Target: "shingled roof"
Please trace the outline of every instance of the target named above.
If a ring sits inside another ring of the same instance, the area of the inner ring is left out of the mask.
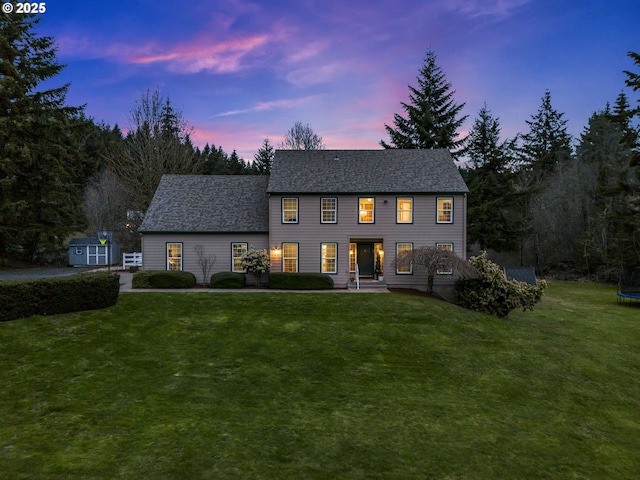
[[[206,233],[239,233],[243,232],[260,233],[268,232],[268,205],[267,186],[269,178],[265,176],[231,175],[164,175],[161,180],[143,221],[140,231],[144,233],[163,232]]]
[[[276,150],[268,188],[268,193],[364,193],[368,194],[383,193],[467,193],[468,189],[448,151],[441,149],[389,149],[383,150]]]

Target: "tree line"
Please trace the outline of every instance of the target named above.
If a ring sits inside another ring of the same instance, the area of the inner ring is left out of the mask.
[[[590,275],[600,279],[615,279],[619,271],[640,267],[640,130],[637,123],[640,106],[632,107],[623,89],[614,102],[593,113],[579,138],[574,140],[567,130],[567,119],[553,107],[550,91],[544,92],[539,109],[526,123],[530,130],[502,141],[500,122],[485,103],[478,113],[467,137],[463,138],[458,133],[467,117],[460,114],[465,103],[455,103],[455,92],[437,61],[436,52],[428,51],[417,80],[417,87],[410,86],[409,102],[401,104],[404,114],[395,114],[392,126],[384,125],[391,141],[379,143],[385,148],[447,148],[460,162],[460,170],[470,190],[468,197],[468,243],[473,254],[486,250],[500,264],[533,265],[540,272],[554,272],[565,275]],[[625,86],[636,92],[640,87],[640,74],[625,70]],[[640,53],[628,52],[636,67],[640,66]]]
[[[632,108],[624,91],[612,103],[595,112],[578,140],[568,134],[564,115],[554,110],[550,91],[544,92],[539,110],[526,122],[530,131],[502,141],[499,121],[486,104],[480,110],[466,139],[458,133],[468,116],[461,115],[465,104],[456,102],[455,92],[437,61],[436,53],[429,49],[414,86],[409,86],[409,101],[401,103],[402,113],[394,115],[393,124],[384,126],[390,140],[380,142],[383,148],[446,148],[452,152],[469,187],[468,208],[468,238],[472,251],[486,250],[501,263],[534,265],[540,270],[552,269],[606,276],[616,269],[640,266],[640,218],[639,130],[634,121],[640,114],[639,107]],[[56,61],[53,37],[38,37],[34,31],[39,21],[34,15],[2,15],[0,23],[0,258],[17,257],[33,262],[45,262],[66,256],[65,241],[76,232],[116,231],[124,249],[139,249],[137,229],[163,174],[268,174],[276,148],[265,138],[251,162],[212,144],[200,149],[191,142],[192,129],[182,115],[159,90],[146,90],[132,106],[126,131],[86,118],[83,107],[68,107],[65,100],[69,84],[50,89],[42,88],[42,82],[53,78],[64,68]],[[308,123],[296,122],[277,147],[288,149],[325,149],[325,144]],[[626,70],[626,85],[636,92],[640,85],[639,74]],[[640,65],[640,55],[628,53],[636,66]]]

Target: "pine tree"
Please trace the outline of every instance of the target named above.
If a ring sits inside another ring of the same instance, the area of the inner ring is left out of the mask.
[[[468,117],[459,115],[465,104],[457,104],[454,99],[455,93],[441,68],[436,62],[437,58],[434,51],[429,50],[417,78],[418,88],[409,85],[410,95],[410,103],[400,103],[406,115],[394,114],[394,127],[385,124],[385,128],[390,137],[390,144],[383,140],[379,143],[385,148],[416,149],[430,149],[443,148],[452,151],[452,155],[459,155],[466,139],[459,137],[458,130]]]
[[[500,124],[498,119],[493,117],[486,104],[481,109],[469,134],[466,152],[473,166],[462,172],[470,190],[468,204],[468,229],[469,243],[478,245],[481,250],[490,249],[503,252],[514,250],[522,233],[521,216],[515,212],[519,196],[515,190],[512,170],[506,167],[512,160],[510,155],[513,141],[500,142]]]
[[[522,136],[523,144],[521,162],[525,170],[531,170],[539,175],[550,172],[560,163],[566,162],[572,155],[571,138],[567,131],[567,121],[562,118],[564,114],[556,111],[551,104],[551,93],[547,90],[542,98],[542,103],[537,113],[526,122],[531,130]]]
[[[268,138],[266,138],[263,143],[261,147],[258,151],[254,156],[254,160],[252,166],[256,173],[262,175],[269,175],[271,167],[275,154],[273,146],[270,143]]]
[[[33,261],[45,261],[42,251],[60,246],[65,236],[79,228],[84,219],[81,213],[81,190],[77,183],[77,172],[84,172],[78,140],[78,127],[81,123],[82,108],[65,106],[65,99],[69,84],[54,88],[40,88],[42,83],[56,76],[64,67],[57,62],[53,37],[38,37],[34,30],[39,21],[34,15],[0,15],[0,255],[16,252]]]
[[[640,74],[625,70],[624,72],[628,78],[625,80],[625,84],[633,90],[634,92],[640,90]],[[640,53],[632,52],[628,52],[628,56],[634,61],[635,65],[640,67]],[[635,115],[640,115],[640,105],[634,110]],[[640,97],[637,102],[640,103]]]

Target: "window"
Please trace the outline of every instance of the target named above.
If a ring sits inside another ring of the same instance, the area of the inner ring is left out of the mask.
[[[349,271],[351,272],[355,272],[356,270],[357,252],[357,244],[355,243],[350,243],[349,246]]]
[[[337,243],[321,243],[321,272],[333,274],[337,273]]]
[[[75,249],[75,253],[76,255],[80,255],[84,252],[83,251],[82,247],[78,246],[76,246]]]
[[[298,223],[298,198],[282,198],[282,223]]]
[[[248,248],[248,243],[232,243],[231,250],[232,248],[232,272],[245,273],[245,270],[242,266],[241,260],[243,255],[247,252]]]
[[[437,223],[453,223],[453,197],[438,197],[437,200]]]
[[[374,216],[375,198],[359,198],[359,223],[374,223],[375,215]]]
[[[167,243],[167,270],[182,270],[182,251],[183,243]]]
[[[298,271],[298,243],[283,243],[283,257],[282,264],[283,272],[294,272],[294,273]]]
[[[449,261],[443,259],[439,264],[437,268],[436,273],[440,275],[452,275],[453,271],[452,266]],[[436,248],[437,250],[453,252],[453,243],[436,243]]]
[[[337,223],[337,198],[321,198],[321,223]]]
[[[408,258],[408,254],[403,252],[411,252],[413,248],[413,243],[396,243],[396,257],[397,261],[396,272],[398,274],[412,274],[412,261]]]
[[[412,223],[413,221],[412,217],[413,205],[413,198],[397,198],[397,223]]]

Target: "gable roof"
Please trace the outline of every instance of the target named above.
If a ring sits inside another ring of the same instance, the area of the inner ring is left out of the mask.
[[[268,213],[267,186],[269,178],[265,176],[233,175],[164,175],[161,180],[145,216],[139,231],[143,232],[228,233],[261,233],[268,232]]]
[[[276,150],[268,188],[268,193],[364,193],[368,194],[381,193],[467,193],[468,189],[448,151],[443,149],[388,149],[384,150]]]

